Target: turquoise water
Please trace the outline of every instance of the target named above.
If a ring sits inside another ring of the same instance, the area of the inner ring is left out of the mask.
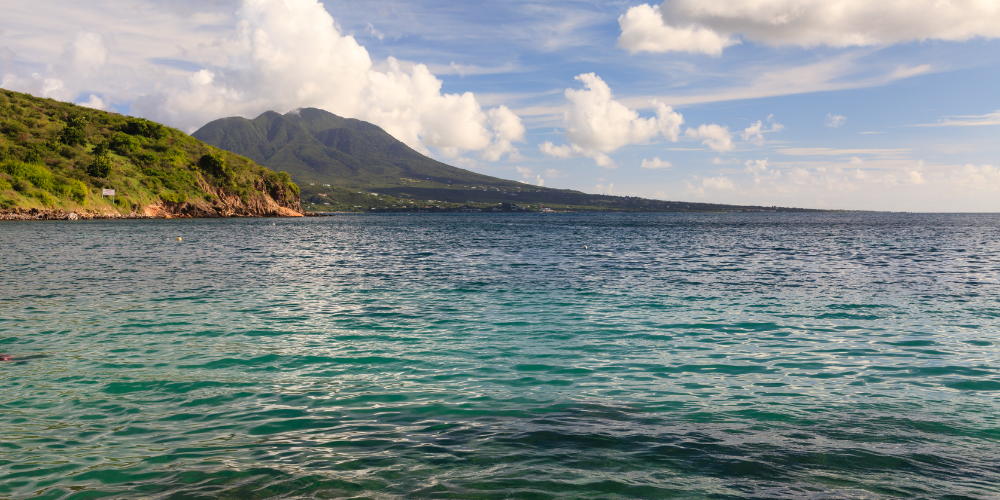
[[[1000,496],[1000,215],[746,214],[704,215],[414,215],[282,219],[0,223],[0,351],[15,357],[0,364],[0,498],[529,498],[995,498]]]

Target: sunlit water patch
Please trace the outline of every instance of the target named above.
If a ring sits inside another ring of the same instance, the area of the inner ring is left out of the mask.
[[[995,498],[1000,495],[1000,286],[1000,217],[992,215],[740,214],[710,215],[426,215],[344,216],[299,220],[194,220],[0,224],[0,351],[13,357],[0,363],[0,498],[677,498]]]

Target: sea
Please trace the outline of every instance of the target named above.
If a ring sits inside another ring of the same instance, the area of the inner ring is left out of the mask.
[[[0,499],[263,499],[267,498],[642,499],[984,499],[1000,497],[1000,214],[757,213],[709,214],[372,214],[286,219],[0,222],[0,352],[11,358],[0,362]]]

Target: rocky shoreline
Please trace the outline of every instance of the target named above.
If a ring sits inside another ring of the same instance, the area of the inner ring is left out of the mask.
[[[146,219],[201,218],[256,217],[302,217],[306,215],[285,207],[278,207],[272,210],[261,211],[239,210],[234,211],[226,210],[207,210],[202,207],[192,210],[190,206],[180,206],[168,207],[161,205],[153,205],[140,212],[123,213],[110,211],[106,212],[92,212],[84,211],[76,212],[59,209],[16,208],[5,210],[0,210],[0,221],[66,220],[70,221],[79,220]]]

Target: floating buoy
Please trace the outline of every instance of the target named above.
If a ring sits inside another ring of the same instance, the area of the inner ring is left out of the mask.
[[[178,242],[182,241],[182,238],[181,237],[177,237],[177,241],[180,241]]]
[[[8,354],[0,354],[0,361],[9,361],[13,360],[13,356]]]
[[[584,249],[587,250],[588,248],[587,244],[586,246],[585,244]]]

